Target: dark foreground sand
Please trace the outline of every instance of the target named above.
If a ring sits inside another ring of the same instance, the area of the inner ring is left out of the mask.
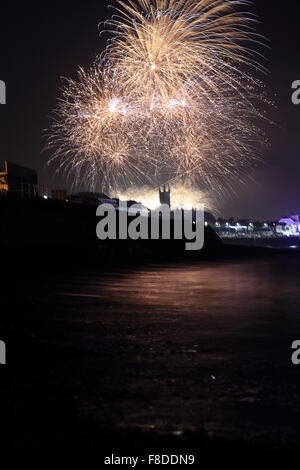
[[[4,447],[21,449],[60,448],[98,448],[99,459],[111,452],[127,455],[157,451],[198,452],[204,449],[298,448],[300,444],[300,368],[291,364],[291,342],[300,338],[300,294],[299,283],[300,257],[282,254],[262,259],[210,261],[113,269],[105,273],[100,269],[77,268],[68,273],[37,272],[26,277],[24,268],[8,273],[2,285],[1,300],[0,338],[7,342],[7,364],[0,369],[0,401],[1,439]]]

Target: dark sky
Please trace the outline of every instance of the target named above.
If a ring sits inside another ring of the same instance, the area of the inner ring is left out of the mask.
[[[105,48],[105,37],[99,37],[98,23],[110,17],[109,0],[100,0],[92,2],[80,2],[77,7],[76,2],[33,2],[20,5],[10,2],[11,7],[2,5],[0,36],[1,53],[0,58],[0,80],[6,81],[7,91],[7,105],[0,107],[0,160],[4,159],[37,169],[40,183],[52,187],[66,187],[64,178],[55,174],[54,168],[44,167],[49,154],[41,152],[44,144],[42,132],[49,124],[49,116],[59,94],[60,76],[75,77],[77,65],[88,66],[97,54]],[[300,0],[288,0],[284,2],[276,2],[272,0],[255,0],[253,10],[261,19],[260,32],[270,39],[271,50],[265,50],[270,75],[266,77],[260,77],[266,82],[270,95],[275,95],[278,111],[274,117],[281,128],[271,130],[271,148],[265,151],[264,162],[253,174],[256,183],[244,187],[237,195],[223,201],[219,208],[224,216],[263,218],[274,218],[290,212],[300,212],[300,106],[293,105],[291,101],[291,83],[295,80],[300,80],[299,34],[300,24]]]

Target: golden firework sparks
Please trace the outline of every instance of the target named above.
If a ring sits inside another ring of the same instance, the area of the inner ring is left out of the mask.
[[[255,59],[255,53],[247,48],[248,43],[260,40],[252,29],[253,18],[248,14],[242,13],[238,7],[247,3],[243,1],[219,0],[117,0],[117,13],[106,23],[113,32],[113,39],[109,44],[103,59],[99,60],[87,71],[79,70],[77,81],[67,80],[56,113],[57,118],[52,127],[49,146],[55,146],[54,159],[59,157],[64,168],[75,172],[77,181],[85,181],[92,187],[98,184],[110,189],[127,188],[133,185],[150,183],[154,186],[168,182],[187,182],[220,190],[232,177],[241,179],[243,172],[257,155],[258,144],[264,143],[266,139],[259,122],[267,117],[259,109],[266,101],[261,83],[250,74],[249,67],[260,68]]]

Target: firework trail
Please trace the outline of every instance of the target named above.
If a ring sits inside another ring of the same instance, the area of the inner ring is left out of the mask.
[[[49,147],[56,148],[52,160],[59,158],[61,167],[68,172],[75,172],[77,182],[85,181],[92,189],[98,184],[113,191],[146,184],[154,186],[167,182],[179,182],[222,191],[224,180],[228,185],[232,178],[242,180],[253,160],[257,157],[257,149],[267,141],[261,126],[261,120],[267,120],[265,112],[260,110],[268,101],[264,96],[262,84],[250,74],[249,68],[262,69],[257,62],[258,55],[246,46],[260,40],[252,28],[255,19],[249,14],[241,13],[239,8],[248,2],[225,0],[117,0],[116,14],[104,24],[114,34],[105,52],[88,71],[79,70],[77,80],[67,80],[56,111],[56,119],[50,132]]]
[[[163,105],[171,100],[180,102],[182,92],[187,91],[191,84],[200,88],[201,95],[205,93],[209,99],[223,92],[223,86],[227,90],[228,86],[239,92],[246,77],[251,78],[241,71],[241,64],[259,66],[254,59],[256,54],[242,44],[259,39],[250,27],[251,17],[235,10],[236,5],[248,3],[243,1],[213,0],[145,0],[129,1],[116,0],[121,8],[116,8],[118,15],[105,23],[114,29],[115,35],[107,51],[107,57],[113,68],[119,76],[119,80],[128,93],[142,96],[143,101],[147,99],[150,107],[156,103]]]

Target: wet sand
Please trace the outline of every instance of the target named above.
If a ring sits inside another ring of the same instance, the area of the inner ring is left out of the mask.
[[[299,283],[300,258],[291,254],[277,254],[268,258],[260,259],[212,261],[116,268],[105,273],[98,269],[80,269],[67,273],[36,274],[33,278],[15,277],[7,280],[1,302],[1,335],[7,344],[7,366],[1,370],[0,396],[1,400],[0,419],[8,424],[1,441],[11,448],[96,448],[105,456],[109,451],[162,449],[198,449],[298,448],[300,444],[300,368],[291,363],[291,343],[299,337],[300,294]]]

